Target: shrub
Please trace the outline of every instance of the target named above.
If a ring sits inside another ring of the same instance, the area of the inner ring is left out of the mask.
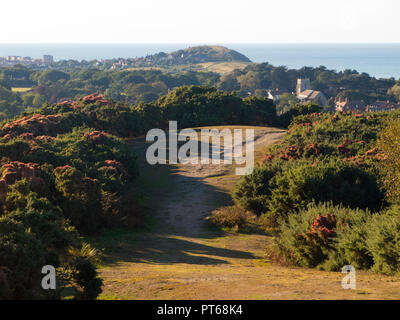
[[[339,271],[345,265],[351,265],[358,269],[370,270],[385,274],[396,274],[400,272],[400,211],[398,206],[394,206],[387,210],[374,214],[362,210],[345,208],[328,204],[313,205],[305,210],[301,210],[298,215],[290,215],[287,221],[280,226],[281,235],[275,241],[274,249],[284,260],[297,265],[307,267],[318,267],[326,270]]]
[[[275,105],[268,99],[254,97],[242,99],[235,94],[219,91],[214,88],[202,86],[189,86],[176,89],[159,99],[155,104],[162,108],[163,112],[165,126],[169,120],[176,120],[181,128],[212,125],[255,124],[276,124],[277,122]]]
[[[114,225],[123,218],[127,221],[134,221],[139,219],[131,219],[127,211],[120,202],[124,202],[126,194],[138,173],[135,155],[128,144],[113,135],[82,127],[84,128],[74,128],[71,132],[54,137],[46,136],[36,136],[27,133],[23,138],[12,139],[4,143],[0,143],[0,148],[5,150],[0,170],[3,179],[0,179],[0,200],[2,200],[7,192],[7,184],[11,184],[24,177],[32,182],[31,186],[34,191],[47,198],[63,209],[64,216],[83,234],[96,232],[110,225]],[[17,152],[19,144],[24,147],[25,152]],[[137,214],[140,210],[129,210],[133,215]],[[17,157],[18,161],[8,161]]]
[[[280,124],[285,127],[288,127],[296,116],[304,115],[321,112],[322,108],[317,105],[313,104],[309,103],[311,104],[298,104],[282,114],[279,118]]]
[[[329,270],[340,270],[345,264],[350,264],[358,268],[368,268],[371,264],[371,258],[365,244],[366,228],[366,223],[371,214],[357,209],[350,209],[325,203],[317,205],[313,204],[309,205],[307,209],[299,211],[299,214],[289,216],[287,221],[280,226],[280,236],[275,241],[275,248],[283,258],[297,265],[307,267],[318,267]]]
[[[89,234],[99,230],[105,224],[101,202],[102,196],[100,184],[98,180],[85,177],[83,175],[80,171],[72,167],[66,166],[62,167],[59,167],[54,170],[56,194],[57,201],[60,205],[66,218],[68,218],[83,234]]]
[[[396,119],[389,122],[385,128],[381,133],[378,142],[378,148],[385,154],[386,158],[382,163],[381,170],[382,179],[383,183],[387,190],[387,194],[389,199],[396,201],[400,201],[400,119]]]
[[[244,176],[237,185],[233,193],[233,197],[237,204],[241,206],[244,210],[249,210],[258,215],[264,212],[268,211],[268,202],[273,186],[273,178],[283,170],[283,164],[275,162],[273,163],[267,163],[262,167],[256,167],[252,174]]]
[[[223,207],[213,211],[209,217],[208,220],[214,224],[221,227],[242,229],[247,226],[249,222],[249,220],[255,217],[248,213],[244,210],[236,206],[231,206],[227,207]]]
[[[78,298],[95,299],[101,290],[102,281],[98,278],[91,260],[94,254],[90,247],[82,243],[76,231],[63,217],[61,210],[50,203],[47,199],[38,197],[36,193],[32,192],[28,181],[22,180],[14,184],[7,196],[6,205],[10,210],[0,217],[0,299],[56,299],[61,298],[63,290],[68,287],[73,297]],[[42,277],[41,270],[44,265],[53,265],[57,271],[57,290],[43,290],[40,285]],[[93,271],[86,273],[85,268]],[[91,255],[87,254],[92,251]]]
[[[374,264],[372,269],[377,272],[388,274],[392,274],[400,272],[400,211],[399,207],[393,207],[382,214],[374,216],[369,222],[366,228],[367,230],[367,238],[366,243],[369,251],[373,258]]]
[[[277,225],[280,218],[285,218],[292,212],[296,212],[307,207],[308,204],[314,201],[317,203],[331,201],[335,204],[340,204],[353,208],[369,209],[375,211],[383,205],[383,195],[379,188],[377,177],[353,164],[340,161],[332,160],[328,162],[321,162],[313,165],[306,161],[291,161],[283,165],[278,162],[268,163],[254,171],[251,175],[244,177],[236,187],[234,194],[235,201],[244,208],[252,211],[257,214],[266,213],[272,225]]]

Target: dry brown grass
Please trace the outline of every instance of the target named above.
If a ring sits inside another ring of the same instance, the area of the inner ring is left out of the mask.
[[[203,63],[194,65],[194,69],[195,68],[199,70],[215,72],[221,74],[229,73],[236,69],[242,70],[243,69],[251,63],[243,62],[206,62],[208,63]]]
[[[238,230],[242,229],[249,225],[255,218],[255,216],[236,206],[225,206],[227,207],[222,207],[215,210],[210,215],[207,220],[208,220],[215,225],[222,227],[231,228]]]
[[[24,93],[29,91],[33,88],[28,87],[20,88],[15,87],[11,88],[12,92]]]

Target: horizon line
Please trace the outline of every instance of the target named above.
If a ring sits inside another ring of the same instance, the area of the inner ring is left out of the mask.
[[[0,45],[44,45],[42,44],[51,45],[69,45],[73,44],[80,45],[146,45],[211,45],[276,45],[358,45],[356,44],[363,45],[388,44],[400,44],[400,41],[396,42],[0,42]]]

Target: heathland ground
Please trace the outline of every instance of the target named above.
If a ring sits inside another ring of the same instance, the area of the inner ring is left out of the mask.
[[[344,275],[339,272],[329,272],[281,265],[269,260],[268,247],[271,243],[273,237],[265,234],[250,234],[222,231],[210,225],[205,218],[214,210],[220,207],[232,204],[231,192],[239,177],[234,174],[234,166],[222,165],[163,165],[149,166],[145,160],[145,150],[148,145],[143,138],[132,140],[132,146],[138,154],[141,169],[140,186],[149,195],[143,201],[154,218],[141,230],[132,232],[117,230],[113,230],[90,240],[97,247],[103,249],[104,257],[98,271],[104,281],[103,292],[99,299],[400,299],[400,282],[399,278],[374,274],[370,272],[356,272],[356,290],[343,290],[341,284]],[[278,143],[285,131],[276,128],[256,127],[255,151],[256,161],[263,155],[266,147],[272,143]]]

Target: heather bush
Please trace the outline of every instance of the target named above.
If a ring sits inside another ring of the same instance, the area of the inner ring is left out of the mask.
[[[24,157],[28,154],[30,150],[30,146],[28,142],[23,140],[24,139],[14,139],[10,141],[7,139],[3,139],[0,143],[0,154],[2,157],[6,157],[12,161],[19,160]]]
[[[325,270],[338,271],[345,265],[351,265],[358,270],[371,270],[375,272],[386,274],[396,274],[400,272],[400,211],[398,206],[393,206],[379,213],[373,214],[363,210],[346,208],[325,203],[318,205],[312,204],[306,209],[301,211],[296,215],[290,215],[287,221],[281,224],[279,237],[275,239],[275,245],[274,249],[282,259],[293,264],[306,267],[317,267]]]
[[[227,207],[223,207],[213,211],[208,218],[209,221],[215,225],[220,227],[232,229],[232,228],[241,229],[246,228],[251,221],[255,217],[237,206],[229,206]]]
[[[232,93],[223,92],[210,87],[200,86],[189,86],[175,89],[175,90],[157,100],[156,105],[161,106],[165,125],[170,120],[176,120],[180,128],[216,125],[238,125],[249,124],[277,125],[276,107],[271,100],[253,97],[243,99]]]
[[[400,200],[400,130],[400,119],[395,119],[387,123],[384,129],[380,134],[378,142],[378,147],[386,156],[385,160],[380,168],[380,172],[382,176],[382,181],[387,190],[387,195],[389,199],[399,202]]]
[[[392,112],[383,112],[360,115],[354,115],[350,113],[339,113],[335,114],[323,113],[314,113],[298,116],[293,119],[288,131],[281,143],[271,148],[263,161],[269,161],[280,159],[287,161],[290,160],[307,159],[311,161],[320,161],[332,157],[337,157],[356,164],[359,166],[369,165],[373,162],[378,163],[382,162],[383,156],[380,150],[376,149],[377,143],[377,137],[382,127],[388,119],[399,117],[400,113],[397,111]]]
[[[89,234],[99,230],[105,224],[101,200],[102,196],[100,184],[98,180],[86,177],[78,170],[72,167],[67,166],[63,167],[58,167],[54,170],[55,182],[55,199],[62,209],[65,217],[69,219],[74,226],[84,234]]]
[[[30,188],[30,183],[26,180],[20,180],[11,187],[6,202],[7,211],[0,218],[0,299],[58,299],[62,297],[64,289],[68,287],[71,296],[77,299],[95,299],[100,292],[102,282],[97,276],[92,261],[97,253],[87,245],[83,244],[76,231],[64,218],[60,209],[51,204],[47,199],[38,197]],[[43,290],[41,286],[42,275],[41,270],[44,265],[53,265],[57,271],[57,290]]]
[[[398,206],[394,206],[379,215],[372,217],[366,227],[367,231],[367,235],[366,244],[369,251],[373,258],[374,264],[372,268],[374,271],[387,274],[394,274],[400,272],[400,209]]]
[[[22,145],[24,151],[5,152],[1,160],[2,166],[0,170],[4,178],[0,180],[0,201],[7,192],[7,184],[24,177],[34,181],[36,186],[34,191],[45,197],[63,209],[64,216],[83,234],[96,232],[109,225],[113,225],[129,217],[129,212],[123,207],[124,197],[138,174],[135,155],[131,148],[121,139],[101,131],[83,127],[74,129],[69,133],[53,136],[36,136],[27,133],[15,139],[10,138],[5,142],[0,144],[0,150],[9,146]],[[137,214],[140,210],[132,207],[131,214]],[[16,167],[9,172],[4,169],[10,167]],[[127,219],[131,222],[136,219]],[[16,162],[11,160],[20,160]]]
[[[309,205],[307,209],[301,210],[298,214],[289,216],[287,222],[282,223],[280,227],[280,235],[275,241],[276,249],[283,259],[300,266],[307,267],[318,267],[329,270],[340,270],[345,264],[350,264],[358,268],[368,268],[371,264],[371,257],[365,245],[366,227],[366,223],[370,217],[370,213],[357,209],[350,209],[339,206],[335,206],[330,203],[323,203],[318,205],[313,204]]]
[[[236,186],[232,197],[235,199],[236,203],[246,210],[253,212],[258,215],[266,212],[269,208],[269,198],[274,185],[274,178],[283,171],[286,164],[277,162],[267,163],[262,167],[256,167],[252,173],[252,174],[244,176]]]
[[[280,115],[279,120],[281,125],[285,127],[289,126],[295,117],[299,116],[304,115],[321,112],[322,108],[315,104],[298,104],[294,106],[287,111]]]
[[[357,166],[347,162],[331,160],[314,164],[306,161],[292,161],[285,163],[277,162],[267,163],[263,166],[258,168],[250,175],[243,178],[238,184],[234,192],[234,198],[240,206],[257,214],[266,214],[271,224],[277,226],[280,219],[285,218],[290,214],[306,208],[309,203],[314,202],[319,203],[329,201],[336,205],[340,204],[353,208],[369,209],[375,211],[382,207],[384,200],[384,196],[379,187],[377,177]]]

